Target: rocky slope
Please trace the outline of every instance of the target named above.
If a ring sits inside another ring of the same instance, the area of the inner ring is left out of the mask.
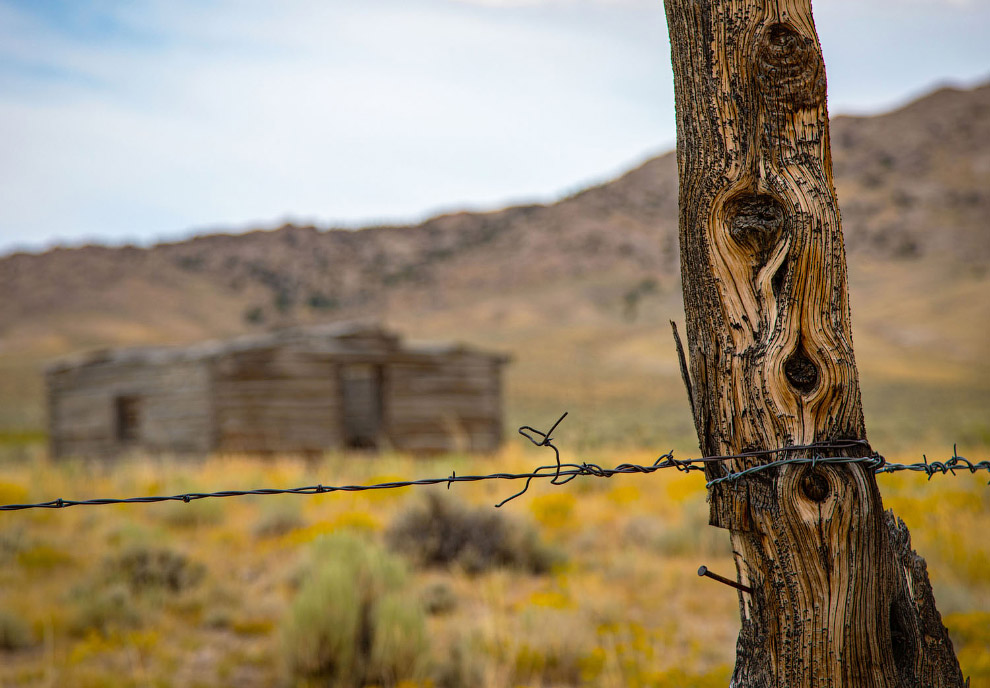
[[[677,185],[674,155],[669,153],[648,161],[618,179],[548,205],[517,207],[486,213],[456,213],[437,217],[415,226],[370,228],[354,231],[289,226],[237,235],[216,234],[146,249],[91,247],[52,250],[38,255],[17,254],[0,259],[0,338],[38,318],[59,331],[53,319],[91,317],[129,322],[128,331],[146,320],[163,320],[147,336],[182,339],[215,329],[219,332],[288,320],[335,317],[358,310],[381,309],[384,300],[444,306],[451,301],[591,275],[613,273],[662,279],[677,272]],[[835,117],[832,128],[834,166],[850,259],[906,261],[940,256],[972,266],[990,262],[987,228],[990,211],[990,85],[967,91],[941,89],[897,111],[877,117]],[[99,331],[85,339],[100,340]],[[145,306],[154,301],[154,315]]]
[[[27,420],[0,413],[0,424],[36,424],[41,417],[37,361],[77,348],[137,343],[183,342],[291,323],[377,315],[418,336],[451,336],[510,349],[519,360],[509,391],[527,398],[554,396],[528,388],[525,379],[551,365],[555,349],[581,346],[604,380],[639,373],[629,360],[656,361],[658,353],[645,344],[637,349],[636,337],[656,337],[656,325],[680,315],[677,234],[677,179],[673,153],[653,158],[617,179],[550,204],[514,207],[487,213],[452,213],[412,226],[374,227],[353,231],[290,226],[235,235],[215,234],[144,249],[93,246],[0,257],[0,410],[16,396],[29,398]],[[833,158],[853,286],[854,323],[860,364],[884,366],[894,378],[902,368],[916,374],[921,359],[944,363],[935,377],[986,381],[988,300],[984,297],[990,251],[990,85],[969,90],[941,89],[889,114],[872,117],[836,117],[831,125]],[[944,335],[952,317],[970,323],[958,341]],[[605,343],[623,328],[645,327],[619,345]],[[554,371],[568,377],[573,362]]]

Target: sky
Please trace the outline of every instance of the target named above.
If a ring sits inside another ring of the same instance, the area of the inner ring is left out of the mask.
[[[0,0],[0,254],[91,242],[148,244],[207,232],[278,226],[285,222],[345,227],[415,221],[446,210],[498,208],[511,203],[550,201],[618,174],[671,147],[675,139],[672,76],[662,0]],[[817,0],[815,16],[827,68],[830,113],[871,114],[889,110],[941,84],[970,86],[990,79],[990,0]]]

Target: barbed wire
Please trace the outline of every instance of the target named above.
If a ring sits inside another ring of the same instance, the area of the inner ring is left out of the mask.
[[[58,509],[73,506],[88,506],[153,503],[174,501],[187,503],[209,498],[288,494],[310,495],[392,489],[443,484],[449,489],[453,483],[493,480],[526,480],[523,488],[495,505],[496,509],[526,493],[534,479],[549,479],[551,485],[563,485],[580,476],[607,478],[617,475],[648,474],[671,468],[681,472],[704,471],[704,465],[735,459],[757,459],[778,454],[815,452],[810,456],[794,456],[759,464],[709,480],[706,487],[739,480],[757,473],[787,465],[860,464],[876,473],[892,473],[902,471],[924,472],[929,480],[935,475],[955,474],[962,469],[971,473],[984,470],[990,472],[990,461],[973,462],[959,455],[954,444],[952,457],[943,462],[929,461],[924,454],[922,463],[906,464],[889,462],[876,451],[862,457],[828,456],[819,452],[870,448],[866,440],[845,440],[786,446],[780,448],[679,460],[669,451],[648,465],[623,463],[609,469],[593,463],[570,463],[561,461],[559,448],[554,444],[552,434],[567,416],[566,411],[545,433],[527,425],[517,431],[534,445],[552,449],[556,463],[543,465],[524,473],[496,473],[484,475],[458,475],[453,471],[449,477],[394,481],[367,485],[311,486],[292,488],[269,488],[185,493],[176,495],[76,500],[60,498],[41,503],[0,505],[0,511],[13,511],[30,509]]]
[[[923,455],[923,462],[914,464],[888,463],[882,455],[875,453],[865,457],[830,457],[817,455],[810,457],[795,457],[762,464],[710,480],[706,484],[706,488],[723,482],[733,481],[758,472],[790,464],[809,464],[813,467],[817,464],[850,464],[861,463],[878,474],[906,471],[923,472],[927,474],[929,480],[935,475],[954,474],[958,471],[965,470],[972,473],[982,470],[990,471],[990,461],[982,461],[974,463],[957,453],[956,445],[953,445],[953,456],[944,462],[934,461],[929,463],[927,456]]]
[[[944,462],[930,462],[923,453],[923,462],[911,464],[890,463],[880,454],[871,450],[870,455],[861,457],[827,456],[817,453],[809,457],[792,457],[755,465],[746,469],[714,478],[706,482],[706,488],[725,482],[731,482],[756,473],[791,464],[811,464],[813,469],[817,464],[862,464],[876,473],[892,473],[902,471],[926,472],[929,480],[936,474],[956,474],[956,470],[966,470],[972,473],[982,470],[990,471],[990,461],[973,462],[958,454],[957,446],[953,444],[953,456]],[[801,445],[790,445],[774,449],[749,451],[731,455],[709,456],[695,459],[677,460],[673,458],[673,451],[661,456],[654,465],[655,469],[674,467],[682,471],[705,470],[694,464],[718,462],[733,459],[745,459],[798,451],[839,450],[871,447],[866,440],[849,439],[831,442],[823,442]],[[550,435],[567,415],[566,411],[546,434],[527,426],[520,428],[518,432],[538,446],[547,446],[554,451],[558,467],[566,467],[570,470],[581,467],[586,471],[571,475],[569,471],[567,480],[560,481],[556,476],[551,484],[563,484],[580,475],[598,475],[604,470],[594,464],[561,464],[559,450],[552,442]],[[522,495],[528,486],[527,482],[526,488],[509,499]]]

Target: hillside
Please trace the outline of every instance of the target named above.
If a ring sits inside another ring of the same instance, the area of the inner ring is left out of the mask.
[[[650,160],[617,179],[550,204],[515,207],[493,212],[445,214],[414,226],[372,227],[355,231],[290,226],[236,235],[215,234],[146,249],[89,247],[6,256],[0,266],[0,428],[33,428],[44,422],[38,366],[45,359],[77,348],[140,343],[184,342],[286,324],[374,314],[416,337],[453,337],[513,352],[516,359],[508,382],[511,421],[559,408],[585,409],[593,419],[581,441],[620,435],[632,442],[653,441],[657,432],[685,438],[690,432],[665,323],[682,317],[678,269],[676,164],[672,152]],[[849,257],[857,354],[869,404],[883,405],[902,427],[916,430],[922,415],[941,428],[932,438],[990,435],[979,409],[989,402],[990,242],[990,84],[971,90],[941,89],[894,112],[876,117],[836,117],[831,127],[834,167]],[[902,432],[881,422],[882,432],[894,437]]]

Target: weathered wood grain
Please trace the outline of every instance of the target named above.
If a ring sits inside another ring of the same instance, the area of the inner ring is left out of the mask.
[[[677,117],[681,257],[694,416],[703,454],[720,455],[822,441],[866,438],[852,339],[840,219],[832,180],[824,66],[808,0],[665,0],[674,70]],[[893,538],[872,473],[857,466],[785,466],[710,491],[711,524],[730,530],[739,580],[754,591],[739,593],[742,625],[732,686],[961,686],[961,674],[930,594],[909,604],[903,590],[914,574],[905,567],[904,539]],[[712,463],[706,470],[710,478],[723,474],[727,467]],[[738,459],[731,470],[747,467]]]
[[[139,448],[155,452],[205,452],[210,450],[210,391],[208,369],[202,362],[183,361],[161,366],[152,366],[136,363],[95,365],[57,371],[48,375],[49,412],[53,454],[57,456],[74,455],[105,456]],[[138,443],[119,441],[114,413],[115,401],[119,396],[145,396],[141,407]],[[155,390],[155,394],[147,395],[147,390]]]

